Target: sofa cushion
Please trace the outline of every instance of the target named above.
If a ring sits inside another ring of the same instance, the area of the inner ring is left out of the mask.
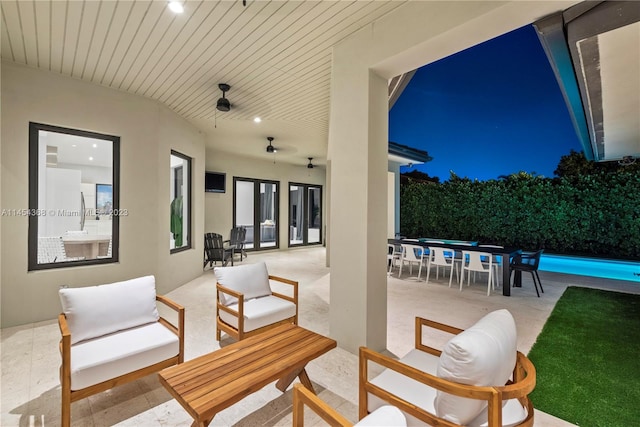
[[[152,365],[178,355],[179,351],[179,337],[158,322],[157,322],[121,331],[78,343],[71,346],[71,390],[78,390]]]
[[[63,311],[66,317],[71,336],[71,344],[98,337],[118,331],[158,321],[159,315],[156,305],[156,292],[154,276],[146,276],[125,281],[102,285],[77,288],[66,288],[60,289],[59,294]]]
[[[366,427],[397,427],[406,426],[406,420],[402,412],[397,407],[386,405],[379,408],[365,417],[353,426]]]
[[[275,296],[271,295],[265,297],[257,298],[250,300],[244,302],[244,332],[249,332],[254,330],[294,316],[296,313],[296,305],[291,302]],[[220,318],[226,323],[237,329],[238,327],[237,317],[230,314],[220,309],[219,314]],[[230,309],[237,310],[239,305],[236,303],[228,306]]]
[[[369,382],[394,394],[399,397],[431,413],[435,413],[434,406],[434,401],[436,394],[436,389],[432,388],[395,371],[390,369],[386,369],[381,373]],[[434,376],[437,369],[438,359],[437,357],[416,349],[413,349],[398,361]],[[376,409],[388,403],[377,397],[369,393],[368,404],[368,411],[372,412]]]
[[[449,340],[445,346],[439,359],[437,375],[441,378],[463,384],[482,386],[503,386],[511,376],[516,362],[516,353],[517,335],[515,322],[509,311],[502,309],[488,314],[471,327]],[[438,391],[435,401],[435,409],[438,416],[455,423],[465,425],[475,418],[486,407],[486,402],[454,396],[443,392]]]
[[[263,262],[259,263],[230,267],[215,267],[214,272],[218,283],[225,287],[234,290],[243,294],[245,300],[271,295],[271,291],[266,264]],[[220,293],[220,302],[227,306],[237,303],[236,298]]]

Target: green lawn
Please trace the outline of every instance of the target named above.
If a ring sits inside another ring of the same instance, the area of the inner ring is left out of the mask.
[[[537,372],[537,385],[531,396],[534,406],[538,409],[580,426],[631,426],[640,424],[640,296],[585,288],[569,287],[558,302],[528,356],[535,365]]]

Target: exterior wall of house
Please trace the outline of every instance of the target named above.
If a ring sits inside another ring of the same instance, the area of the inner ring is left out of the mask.
[[[149,274],[155,275],[158,293],[165,293],[202,274],[203,242],[198,237],[204,233],[204,189],[205,137],[185,120],[158,103],[144,98],[47,72],[3,62],[1,74],[1,135],[2,143],[1,202],[4,209],[28,208],[29,155],[28,132],[30,121],[120,136],[120,207],[129,211],[120,221],[119,263],[28,272],[28,216],[10,216],[1,218],[1,326],[6,327],[54,318],[61,310],[57,293],[61,285],[76,287],[103,284]],[[192,158],[192,249],[174,254],[169,253],[170,196],[170,153],[173,149]]]
[[[302,166],[280,163],[267,160],[236,155],[217,151],[207,148],[206,153],[206,170],[226,173],[226,193],[206,193],[204,197],[205,217],[204,226],[205,232],[215,232],[223,235],[225,239],[229,238],[229,233],[233,225],[233,177],[273,180],[279,181],[279,249],[284,250],[288,248],[289,236],[288,230],[289,216],[288,217],[289,195],[288,188],[290,182],[323,185],[323,198],[322,202],[323,216],[323,229],[327,228],[327,214],[326,199],[327,189],[325,184],[326,172],[323,167],[307,168],[306,164]],[[215,141],[209,140],[212,145]]]

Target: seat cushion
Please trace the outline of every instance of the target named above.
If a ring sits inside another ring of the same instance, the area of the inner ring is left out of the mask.
[[[71,390],[78,390],[157,363],[178,355],[179,351],[179,340],[177,336],[158,322],[120,331],[93,339],[84,341],[71,346]]]
[[[243,294],[245,300],[271,295],[271,291],[266,264],[263,262],[259,263],[230,267],[215,267],[214,272],[218,283],[227,288],[234,290]],[[236,303],[236,298],[220,293],[219,294],[220,302],[225,305],[229,306]]]
[[[434,404],[434,400],[436,396],[436,390],[428,386],[390,369],[385,369],[382,373],[369,382],[396,395],[397,396],[431,413],[435,413]],[[416,349],[413,349],[399,361],[403,363],[424,372],[435,375],[438,363],[438,357],[432,355]],[[373,395],[369,394],[368,405],[369,412],[373,412],[376,409],[388,403]],[[418,425],[425,424],[406,414],[409,425]]]
[[[516,353],[517,335],[515,322],[509,311],[503,309],[489,313],[471,327],[449,340],[442,350],[437,370],[437,376],[457,383],[480,386],[503,386],[511,376],[516,362]],[[458,424],[465,425],[475,418],[487,406],[486,402],[454,396],[443,392],[438,391],[435,402],[436,414],[440,417]]]
[[[295,316],[296,312],[296,305],[291,302],[275,296],[271,295],[265,297],[257,298],[250,300],[244,302],[244,332],[248,332],[274,323]],[[233,327],[238,328],[237,317],[220,310],[219,315],[222,320]],[[238,310],[238,303],[229,306],[229,309]]]
[[[77,288],[66,288],[60,289],[59,294],[63,311],[65,315],[71,335],[71,344],[109,334],[121,330],[155,322],[159,319],[156,302],[155,276],[146,276],[125,281],[102,285]]]
[[[397,408],[389,405],[385,405],[377,409],[354,425],[354,426],[365,427],[397,427],[406,426],[406,419],[401,411]]]
[[[511,399],[503,402],[502,417],[502,427],[511,427],[521,423],[528,415],[527,408],[523,407],[517,399]],[[473,419],[468,425],[468,427],[488,427],[488,407],[485,407],[476,418]]]

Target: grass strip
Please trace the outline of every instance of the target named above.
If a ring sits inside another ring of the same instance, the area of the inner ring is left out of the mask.
[[[640,414],[640,295],[636,295],[578,287],[568,287],[556,305],[528,356],[537,369],[537,385],[531,397],[535,408],[580,426],[627,426],[638,425]]]

